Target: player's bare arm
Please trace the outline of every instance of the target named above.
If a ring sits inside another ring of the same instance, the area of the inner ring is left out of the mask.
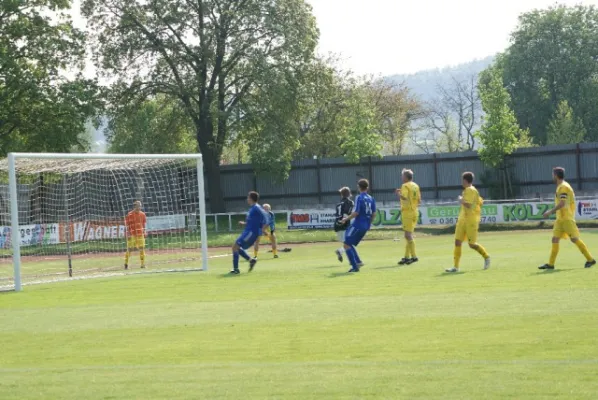
[[[566,206],[566,204],[565,200],[561,200],[557,206],[556,206],[552,209],[544,213],[542,217],[547,218],[554,214]]]
[[[373,223],[373,222],[376,216],[376,212],[373,212],[371,218],[370,223],[374,224]]]

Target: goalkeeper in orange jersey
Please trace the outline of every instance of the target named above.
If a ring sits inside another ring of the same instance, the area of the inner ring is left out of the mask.
[[[413,235],[419,215],[418,209],[421,199],[420,189],[418,185],[413,182],[413,170],[404,169],[402,172],[402,184],[401,188],[396,190],[400,200],[401,210],[401,216],[403,228],[405,235],[406,242],[405,257],[398,262],[399,265],[409,265],[419,261],[416,255],[415,246]]]
[[[459,198],[461,208],[457,223],[455,237],[454,260],[454,267],[446,270],[447,273],[458,273],[462,251],[462,243],[467,239],[469,243],[469,247],[479,253],[484,259],[484,270],[491,267],[490,257],[483,246],[477,243],[478,232],[481,215],[481,208],[483,201],[477,190],[473,185],[474,175],[472,172],[465,172],[462,176],[462,183],[464,190],[462,194]]]
[[[141,268],[145,268],[145,238],[147,218],[145,213],[141,209],[142,205],[140,201],[135,201],[133,204],[133,210],[127,214],[125,219],[126,231],[127,245],[124,268],[128,270],[128,266],[131,249],[138,249],[141,263]]]
[[[584,242],[580,239],[580,234],[575,221],[575,195],[573,190],[569,184],[565,180],[565,168],[558,167],[553,169],[553,179],[557,186],[555,198],[555,207],[542,215],[547,218],[553,214],[557,216],[553,229],[552,248],[550,255],[549,262],[539,267],[540,270],[554,270],[556,260],[559,250],[559,244],[560,240],[569,237],[586,259],[585,268],[590,268],[596,264],[596,261],[589,252],[587,247]]]

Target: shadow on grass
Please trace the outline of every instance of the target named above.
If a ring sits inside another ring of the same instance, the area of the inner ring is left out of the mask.
[[[339,272],[334,272],[336,273],[332,273],[327,277],[332,278],[337,278],[341,277],[352,276],[357,275],[357,273]]]
[[[390,266],[378,267],[372,269],[377,270],[394,269],[401,269],[401,267],[396,265],[392,265],[394,266]]]
[[[458,272],[450,273],[446,272],[443,272],[435,276],[438,277],[443,277],[454,276],[463,275],[467,272],[460,271]]]
[[[553,274],[557,273],[564,272],[572,271],[574,269],[556,269],[552,270],[541,270],[530,274],[530,276],[550,275]]]
[[[242,273],[238,274],[224,273],[225,274],[220,274],[220,278],[235,278],[240,276],[244,274]]]

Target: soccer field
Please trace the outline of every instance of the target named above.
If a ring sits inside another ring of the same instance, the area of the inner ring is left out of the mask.
[[[401,268],[395,264],[403,255],[404,243],[390,240],[363,242],[359,249],[366,265],[358,275],[345,274],[349,266],[336,261],[333,243],[295,246],[276,261],[264,249],[255,271],[247,275],[247,264],[243,264],[241,276],[228,276],[230,257],[212,259],[210,272],[138,275],[29,286],[21,293],[0,293],[0,398],[5,399],[359,399],[367,398],[403,399],[597,399],[598,388],[598,269],[583,269],[584,259],[573,245],[563,241],[556,272],[540,272],[535,267],[546,262],[550,246],[550,231],[483,233],[479,238],[493,258],[493,269],[484,272],[479,254],[464,248],[461,274],[445,275],[442,270],[452,266],[452,235],[417,237],[417,248],[421,263]],[[585,230],[582,235],[591,251],[598,255],[598,230]]]

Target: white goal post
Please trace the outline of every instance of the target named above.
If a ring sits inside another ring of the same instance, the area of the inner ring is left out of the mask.
[[[156,270],[151,262],[164,265],[177,261],[189,263],[201,259],[201,270],[208,269],[208,254],[206,210],[202,154],[141,154],[9,153],[7,159],[0,161],[0,172],[4,180],[0,184],[0,226],[2,230],[0,248],[2,259],[13,261],[12,282],[15,291],[22,291],[23,259],[37,265],[26,271],[36,277],[60,274],[71,276],[123,270],[123,263],[128,270],[129,260],[136,263],[135,267],[145,268],[148,259],[147,270]],[[147,220],[142,245],[131,243],[125,218],[137,201],[141,201]],[[87,264],[72,273],[74,259],[81,267],[85,258]],[[0,274],[0,288],[4,278]]]

